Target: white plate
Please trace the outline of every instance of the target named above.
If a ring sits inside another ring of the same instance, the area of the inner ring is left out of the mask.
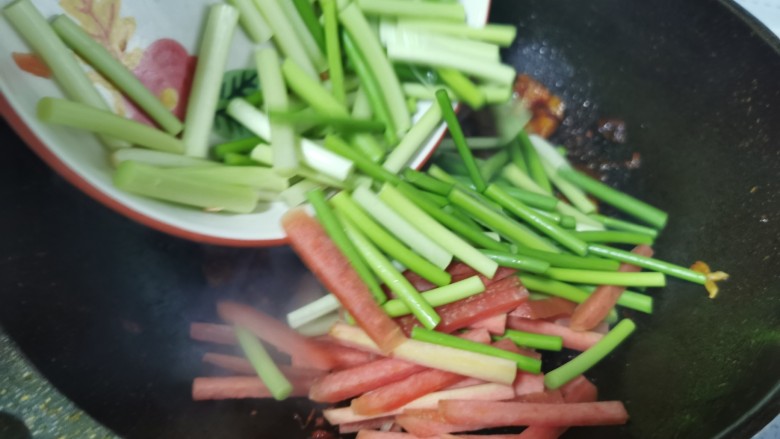
[[[260,246],[279,245],[285,243],[285,235],[279,221],[287,206],[279,202],[262,207],[257,213],[238,215],[208,213],[132,195],[116,189],[111,182],[112,169],[108,162],[107,153],[91,134],[72,129],[40,123],[35,116],[36,101],[45,96],[61,97],[62,93],[52,80],[39,77],[21,69],[12,58],[14,53],[30,53],[29,49],[4,18],[0,22],[0,112],[38,155],[50,166],[78,188],[109,207],[141,223],[167,233],[191,240],[232,246]],[[93,19],[94,30],[102,32],[127,64],[134,65],[139,62],[153,70],[165,64],[152,56],[160,47],[177,48],[195,55],[200,27],[208,5],[213,4],[214,0],[135,0],[122,3],[118,0],[89,1],[75,0],[48,1],[39,0],[33,2],[47,18],[61,13],[72,4],[71,17],[78,19],[72,12],[85,5],[102,5],[100,12],[87,8],[81,24]],[[234,39],[227,69],[251,67],[252,43],[238,30]],[[465,7],[469,23],[477,26],[486,22],[491,0],[461,0]],[[445,131],[443,123],[435,132],[411,165],[420,167],[434,151]],[[103,89],[110,105],[122,107],[128,111],[122,100]],[[417,118],[431,104],[426,102],[418,106]],[[0,8],[12,2],[7,0],[0,0]],[[109,15],[113,8],[117,13],[112,21]],[[171,39],[178,43],[160,43],[164,39]]]

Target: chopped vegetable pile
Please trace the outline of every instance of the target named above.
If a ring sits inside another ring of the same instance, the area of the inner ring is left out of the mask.
[[[286,325],[247,304],[218,302],[217,313],[226,324],[192,323],[190,336],[197,341],[238,346],[232,354],[211,352],[202,360],[232,374],[197,378],[191,387],[194,400],[304,397],[334,406],[323,411],[324,418],[342,433],[358,433],[358,438],[555,438],[573,426],[616,425],[630,421],[621,401],[598,401],[596,388],[584,375],[630,337],[637,325],[623,313],[653,313],[653,288],[666,286],[668,276],[706,286],[712,298],[727,275],[699,262],[689,268],[654,258],[652,245],[668,221],[667,214],[576,169],[561,150],[547,140],[563,112],[562,101],[500,60],[499,49],[513,43],[516,28],[502,25],[468,26],[462,4],[448,1],[387,0],[234,0],[211,6],[204,30],[194,82],[185,121],[178,120],[127,70],[65,15],[47,22],[28,0],[16,1],[3,12],[50,68],[68,99],[43,98],[37,107],[40,120],[95,132],[112,152],[116,185],[129,192],[211,211],[253,213],[260,201],[284,200],[292,208],[281,221],[292,247],[330,293],[288,315]],[[212,146],[209,142],[231,39],[238,22],[258,47],[254,57],[260,89],[225,103],[223,111],[253,135]],[[156,123],[155,128],[111,114],[69,49],[114,83]],[[496,121],[497,137],[468,139],[453,108],[453,99],[475,109],[488,108]],[[423,172],[408,167],[443,119],[456,154],[443,153]],[[542,355],[559,355],[564,349],[578,354],[555,369],[543,368]],[[631,220],[599,214],[599,202],[610,206]],[[527,427],[510,434],[489,434],[499,427]],[[479,436],[452,434],[482,430]],[[517,87],[523,99],[511,97]]]
[[[282,201],[292,207],[306,202],[305,192],[313,188],[355,188],[365,181],[357,161],[369,160],[395,175],[410,164],[429,143],[442,120],[441,110],[430,102],[439,88],[475,108],[510,101],[515,71],[500,61],[499,49],[512,43],[516,32],[513,26],[492,25],[476,28],[466,25],[464,7],[456,2],[422,2],[409,9],[407,0],[308,0],[284,1],[234,0],[210,6],[201,35],[196,68],[184,120],[179,120],[134,74],[66,14],[47,21],[29,0],[19,0],[4,8],[4,15],[50,70],[66,98],[45,97],[38,104],[38,117],[42,122],[94,132],[107,148],[116,169],[113,182],[120,190],[205,211],[238,214],[256,212],[267,202]],[[249,57],[256,62],[248,75],[257,79],[255,88],[244,88],[223,102],[220,92],[235,77],[225,69],[238,23],[257,48]],[[89,79],[74,53],[145,113],[151,125],[122,118],[112,112]],[[220,144],[216,133],[231,136]],[[220,129],[226,121],[237,130]]]

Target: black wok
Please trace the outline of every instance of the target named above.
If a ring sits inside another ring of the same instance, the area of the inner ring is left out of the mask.
[[[780,150],[780,43],[732,4],[700,0],[643,1],[493,1],[492,21],[519,25],[518,42],[504,55],[521,70],[534,75],[563,96],[570,110],[560,138],[584,159],[598,161],[612,153],[640,152],[641,168],[631,171],[607,171],[607,177],[629,191],[670,212],[671,221],[656,247],[659,257],[685,264],[701,259],[733,275],[716,301],[708,300],[702,288],[675,281],[658,292],[654,316],[635,316],[641,329],[626,345],[591,372],[605,399],[623,399],[633,419],[626,427],[572,430],[567,437],[673,438],[750,437],[780,411]],[[311,281],[290,249],[235,249],[211,247],[176,239],[140,226],[91,200],[56,176],[3,123],[0,174],[0,324],[30,362],[61,392],[118,435],[135,438],[262,437],[307,437],[314,430],[313,422],[302,428],[312,407],[308,402],[232,401],[194,404],[189,398],[191,378],[210,371],[198,362],[207,348],[187,340],[187,324],[194,320],[214,320],[214,301],[228,296],[281,315],[308,299],[302,292]],[[628,127],[628,144],[618,147],[587,136],[603,116],[623,119]]]

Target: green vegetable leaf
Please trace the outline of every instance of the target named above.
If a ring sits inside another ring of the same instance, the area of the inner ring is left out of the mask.
[[[256,70],[252,69],[239,69],[225,72],[220,90],[219,99],[215,116],[214,127],[215,132],[226,141],[234,140],[253,135],[250,132],[226,113],[226,108],[231,99],[240,97],[246,98],[251,102],[257,104],[259,93],[259,84]]]

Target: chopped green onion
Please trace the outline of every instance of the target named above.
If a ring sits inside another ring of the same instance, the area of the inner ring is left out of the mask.
[[[331,313],[322,315],[322,316],[310,322],[296,328],[295,331],[302,335],[308,337],[317,337],[327,335],[332,327],[342,319],[338,312],[333,312]],[[349,313],[345,313],[344,320],[347,320],[345,316]]]
[[[440,21],[435,19],[429,20],[410,18],[404,18],[398,20],[397,26],[403,27],[471,39],[484,41],[497,44],[503,47],[507,47],[512,44],[516,36],[517,29],[514,25],[488,24],[482,27],[473,27],[466,24]]]
[[[389,184],[385,184],[378,195],[398,213],[427,234],[432,239],[459,259],[480,273],[489,278],[493,277],[498,267],[496,263],[485,256],[458,236],[440,224],[414,203],[410,201],[400,192]]]
[[[566,283],[530,274],[523,273],[519,275],[521,282],[531,291],[543,293],[558,297],[578,303],[584,302],[587,298],[589,293],[582,289]],[[652,297],[631,291],[625,290],[618,300],[617,304],[624,307],[647,313],[652,313],[653,302]]]
[[[556,209],[560,214],[572,216],[576,219],[577,225],[577,230],[605,230],[604,226],[599,222],[570,205],[564,202],[560,202],[556,205]]]
[[[205,158],[208,154],[208,140],[211,133],[221,85],[232,39],[239,17],[238,9],[226,4],[215,4],[210,7],[205,27],[201,36],[200,46],[198,50],[198,60],[186,111],[185,126],[182,138],[186,148],[186,155]]]
[[[347,236],[327,202],[324,194],[322,190],[318,188],[308,192],[307,197],[314,209],[320,223],[337,246],[346,257],[359,276],[367,286],[378,303],[383,304],[387,299],[385,294],[364,260],[362,259],[357,250]]]
[[[281,51],[288,58],[294,60],[296,64],[302,68],[311,79],[316,80],[320,77],[313,64],[304,45],[298,37],[295,29],[279,2],[276,0],[254,0],[254,3],[261,13],[273,32],[274,40]]]
[[[491,107],[493,117],[498,136],[504,144],[509,144],[514,142],[518,142],[518,136],[533,118],[533,113],[526,104],[523,99],[509,99],[501,105]],[[514,83],[506,84],[514,93]]]
[[[388,107],[393,126],[398,137],[403,136],[411,125],[411,117],[405,102],[399,81],[381,45],[367,21],[356,4],[349,4],[339,14],[340,20],[359,52],[365,57],[369,69],[380,86],[383,96]]]
[[[509,142],[508,147],[511,156],[511,160],[514,165],[523,173],[527,175],[528,173],[528,168],[519,139],[516,137]]]
[[[256,191],[249,187],[226,184],[220,184],[195,178],[177,175],[166,170],[134,162],[128,161],[120,164],[114,174],[113,179],[115,186],[125,191],[157,199],[201,208],[211,211],[224,211],[240,213],[249,213],[255,210],[258,201]]]
[[[379,163],[384,159],[386,151],[384,147],[379,142],[376,137],[368,134],[360,133],[351,135],[349,139],[351,144],[361,152],[366,157],[374,163]]]
[[[255,54],[256,65],[260,84],[265,92],[264,107],[266,112],[277,111],[284,111],[289,109],[289,101],[287,93],[287,88],[280,65],[279,57],[274,48],[270,47],[264,47],[257,50]],[[298,142],[294,128],[286,124],[271,120],[269,124],[270,143],[273,151],[273,169],[283,175],[291,176],[299,165],[298,151]]]
[[[357,76],[351,75],[345,77],[345,91],[353,97],[350,99],[348,94],[348,100],[352,100],[351,101],[350,105],[353,105],[355,95],[359,89],[361,85],[360,80]]]
[[[404,170],[403,175],[406,180],[422,189],[435,193],[439,195],[447,196],[452,189],[454,185],[443,182],[428,175],[422,172],[417,171],[410,168]]]
[[[450,206],[449,200],[445,197],[429,192],[425,191],[417,190],[418,195],[419,194],[432,205],[445,210]],[[406,182],[399,184],[400,188]],[[478,227],[475,222],[473,226]],[[479,230],[483,230],[480,227]]]
[[[266,114],[247,101],[242,98],[235,98],[230,100],[226,108],[226,113],[262,140],[270,140],[271,134],[270,121]]]
[[[581,289],[569,284],[543,277],[525,273],[522,273],[518,276],[525,287],[530,291],[548,294],[578,303],[583,303],[588,296],[588,293]]]
[[[703,285],[708,278],[705,274],[698,272],[667,262],[658,259],[645,257],[631,252],[592,243],[589,247],[589,251],[597,255],[662,273],[695,283]]]
[[[137,78],[134,74],[112,56],[102,45],[97,42],[70,18],[64,15],[60,15],[52,21],[51,26],[63,40],[69,46],[134,102],[153,120],[165,131],[172,135],[178,134],[183,128],[181,121],[147,88]]]
[[[502,171],[501,176],[503,177],[512,184],[524,190],[535,193],[547,196],[551,194],[538,185],[527,173],[522,170],[513,162],[506,165]]]
[[[342,182],[346,181],[352,174],[354,166],[353,162],[321,146],[317,143],[304,139],[301,140],[301,152],[303,156],[303,161],[311,168],[327,176]]]
[[[567,150],[563,147],[556,147],[554,146],[544,138],[535,134],[528,136],[530,147],[534,149],[543,163],[547,163],[551,169],[556,170],[561,168],[570,166],[565,156]],[[547,172],[548,176],[552,173]]]
[[[479,87],[480,91],[484,94],[486,103],[489,104],[504,104],[510,102],[514,91],[512,85],[506,85],[486,84]]]
[[[551,268],[544,274],[554,280],[578,283],[602,285],[635,286],[648,287],[662,287],[666,285],[665,277],[663,273],[651,272],[638,272],[634,273],[626,272],[610,272],[574,269],[562,268]]]
[[[390,22],[386,20],[381,22],[379,27],[380,37],[389,48],[419,45],[429,50],[438,49],[446,52],[457,53],[476,62],[501,63],[500,48],[496,45],[483,42],[431,33],[399,28]],[[440,80],[445,79],[436,73]]]
[[[319,182],[305,179],[299,181],[280,193],[278,198],[281,200],[290,208],[301,205],[307,201],[307,194],[311,191],[320,188],[321,190],[322,186]]]
[[[478,246],[494,250],[501,251],[506,250],[506,246],[487,237],[482,230],[475,224],[469,224],[457,216],[448,213],[441,209],[436,203],[432,201],[428,194],[421,192],[404,182],[396,188],[415,205],[434,219],[472,243]]]
[[[429,174],[444,181],[455,183],[459,186],[472,188],[476,187],[469,177],[469,172],[462,159],[457,151],[451,152],[443,152],[437,158],[436,163],[431,164],[429,170]],[[474,160],[478,166],[482,166],[485,160],[480,158],[475,158]],[[478,193],[475,189],[471,189],[474,193]]]
[[[558,174],[553,166],[542,158],[543,167],[548,177],[553,184],[569,201],[569,202],[581,212],[586,215],[594,212],[597,210],[597,206],[588,198],[584,191],[562,178]]]
[[[289,182],[287,178],[282,177],[272,170],[267,168],[259,167],[245,167],[239,168],[228,166],[209,166],[207,167],[199,167],[177,168],[169,170],[172,175],[184,176],[189,177],[207,182],[211,182],[251,187],[255,189],[276,192],[281,192],[289,187]]]
[[[608,314],[603,320],[607,325],[611,326],[615,324],[619,319],[619,317],[615,308],[612,308]],[[647,312],[651,314],[651,311]]]
[[[263,202],[268,203],[278,201],[279,198],[282,192],[279,192],[267,190],[256,190],[256,193],[258,202]]]
[[[52,75],[67,97],[92,107],[110,112],[109,106],[92,83],[72,52],[57,35],[47,21],[30,0],[19,0],[10,4],[3,9],[3,13],[15,29],[52,71]],[[103,144],[111,149],[127,148],[131,146],[126,142],[101,135],[100,140]]]
[[[503,147],[504,143],[498,137],[467,137],[466,142],[472,150],[483,149],[494,149]],[[440,147],[442,149],[455,149],[457,144],[450,138],[446,138],[441,140]],[[436,89],[432,89],[430,96],[430,100],[435,99],[435,93]],[[454,96],[450,97],[454,99]]]
[[[448,285],[452,278],[448,273],[409,249],[395,237],[389,233],[372,219],[368,215],[346,192],[341,192],[330,199],[334,206],[353,223],[387,254],[417,274],[438,286]]]
[[[588,370],[608,355],[632,333],[637,327],[631,319],[625,319],[621,321],[600,340],[594,345],[567,363],[548,373],[544,376],[545,387],[555,390]]]
[[[519,369],[532,373],[537,374],[541,372],[541,361],[537,359],[529,357],[492,346],[446,334],[419,327],[415,327],[412,331],[412,339],[434,344],[497,357],[514,361]]]
[[[395,358],[428,367],[442,370],[465,376],[472,377],[485,381],[511,386],[517,373],[517,365],[512,361],[466,351],[414,340],[407,340],[394,349],[393,354]],[[330,332],[330,336],[371,352],[379,352],[378,346],[359,328],[337,323]],[[511,388],[510,391],[508,396],[512,395]]]
[[[553,252],[561,252],[554,245],[538,235],[527,227],[501,213],[490,208],[477,199],[456,188],[450,194],[448,198],[455,205],[465,210],[469,215],[493,229],[503,236],[522,245],[535,249]]]
[[[326,45],[324,31],[323,27],[315,13],[311,0],[292,0],[294,6],[303,22],[322,53],[326,53]]]
[[[575,230],[577,226],[577,222],[575,218],[573,216],[565,215],[559,215],[559,223],[563,228],[568,229]],[[544,213],[546,212],[538,211]]]
[[[312,62],[314,67],[318,72],[324,72],[327,68],[327,62],[323,52],[296,8],[294,1],[286,0],[269,0],[277,2],[283,11],[291,26],[298,40],[302,45],[308,57]]]
[[[235,330],[235,335],[242,350],[262,381],[276,400],[284,400],[290,395],[293,389],[292,385],[282,373],[276,365],[257,337],[247,330],[238,326]]]
[[[270,145],[264,144],[259,144],[254,148],[253,148],[249,155],[251,159],[260,164],[271,166],[273,163],[273,153],[272,149]]]
[[[478,276],[472,276],[472,277],[447,285],[429,290],[421,293],[423,298],[427,302],[433,307],[437,307],[461,300],[483,292],[486,288]],[[398,317],[412,313],[404,302],[398,299],[391,299],[381,306],[390,317]]]
[[[396,17],[425,18],[461,22],[465,21],[466,17],[463,5],[459,3],[446,3],[418,2],[411,6],[408,1],[402,0],[357,0],[357,3],[361,10],[368,15],[378,15]]]
[[[382,88],[374,72],[366,59],[357,47],[348,33],[343,33],[343,39],[344,49],[348,59],[351,63],[361,83],[361,88],[364,92],[372,110],[377,119],[385,123],[387,127],[385,134],[385,138],[389,144],[393,145],[398,142],[398,137],[389,105]]]
[[[436,90],[441,89],[445,90],[452,100],[457,100],[457,96],[453,90],[448,87],[439,84],[433,85],[428,85],[417,83],[412,83],[404,82],[401,86],[406,97],[421,100],[434,100]],[[506,102],[511,98],[512,92],[511,87],[507,86],[488,84],[483,85],[478,85],[477,88],[482,95],[484,95],[485,104],[501,104]],[[472,149],[490,149],[502,146],[504,142],[496,142],[500,139],[495,138],[496,143],[488,139],[495,139],[493,138],[480,138],[485,140],[484,144],[479,142],[475,143],[469,140],[469,144]],[[447,148],[455,146],[450,143],[448,144],[443,142],[442,146],[446,145]]]
[[[111,137],[156,150],[180,154],[184,152],[184,145],[182,141],[164,132],[150,126],[116,115],[109,111],[100,109],[84,104],[57,98],[46,97],[39,100],[37,107],[37,116],[42,122],[82,129],[88,131],[107,135]]]
[[[560,214],[555,213],[532,208],[529,206],[533,211],[533,212],[549,221],[553,223],[560,224],[562,217]],[[511,195],[511,192],[502,187],[503,190]],[[574,221],[574,217],[570,217],[573,221]]]
[[[405,219],[390,208],[375,194],[370,190],[364,187],[358,187],[353,193],[353,199],[373,218],[406,245],[423,257],[441,269],[446,269],[452,260],[452,254],[434,242]]]
[[[524,272],[542,274],[546,272],[550,268],[550,264],[547,262],[529,257],[504,252],[500,252],[489,250],[484,250],[481,252],[499,264],[499,266],[513,268]]]
[[[354,133],[349,138],[349,142],[371,160],[376,163],[381,162],[384,158],[387,151],[384,145],[381,144],[377,137],[363,133]],[[352,109],[352,117],[359,119],[372,119],[374,114],[371,104],[365,91],[365,87],[360,86],[355,93],[355,97]],[[389,117],[379,121],[383,123],[385,127],[384,134],[386,135],[394,131],[387,129],[387,124]]]
[[[272,30],[260,12],[254,4],[252,0],[227,0],[227,2],[239,10],[239,21],[245,32],[255,44],[261,44],[269,40],[273,35]]]
[[[423,100],[431,100],[435,99],[435,93],[437,89],[444,89],[452,100],[456,100],[458,98],[452,89],[439,84],[435,84],[431,85],[414,82],[403,82],[401,85],[403,92],[405,96]],[[450,146],[454,146],[454,144]]]
[[[331,84],[331,92],[336,100],[342,104],[346,104],[346,94],[344,80],[344,71],[342,61],[342,54],[339,36],[339,29],[337,12],[335,0],[319,0],[322,10],[324,22],[324,40],[326,48],[325,51],[327,57],[329,77]]]
[[[573,232],[574,236],[579,238],[586,242],[615,243],[641,245],[639,244],[651,245],[653,242],[653,238],[647,234],[632,232],[610,231],[583,231],[579,232]]]
[[[473,185],[461,183],[461,178],[468,178],[463,176],[455,177],[450,175],[434,164],[429,167],[428,173],[432,176],[444,182],[451,183],[458,189],[472,197],[496,212],[502,212],[502,207],[473,189]]]
[[[506,164],[510,159],[508,151],[502,150],[493,155],[482,163],[479,167],[481,174],[486,181],[491,181],[495,176]]]
[[[555,253],[533,249],[526,247],[519,247],[516,253],[526,256],[545,261],[549,263],[554,267],[567,268],[585,269],[603,271],[616,271],[620,264],[613,260],[594,257],[583,257],[562,253]]]
[[[421,149],[439,124],[442,118],[442,113],[440,109],[437,105],[431,105],[423,114],[420,118],[403,137],[398,145],[390,152],[383,165],[384,168],[391,172],[397,173],[401,171]]]
[[[295,329],[308,324],[324,316],[334,312],[340,309],[341,305],[337,298],[331,294],[327,294],[312,302],[287,314],[287,322],[290,327]],[[337,223],[337,227],[341,230],[341,225]]]
[[[300,139],[302,159],[311,168],[339,181],[345,181],[352,173],[354,165],[350,156],[347,160],[342,154],[333,152],[307,139]],[[270,121],[264,113],[241,98],[234,98],[229,103],[226,110],[229,115],[262,139],[268,139],[270,135]],[[258,150],[257,159],[265,158],[266,150],[257,148],[253,152],[253,157]],[[356,152],[347,146],[347,150],[351,153]],[[271,155],[273,160],[273,152]]]
[[[350,178],[342,181],[321,173],[304,165],[299,167],[296,171],[296,175],[328,187],[341,189],[352,188],[354,185]]]
[[[450,175],[436,164],[431,164],[427,172],[433,177],[443,182],[452,184],[458,186],[466,187],[466,185],[458,185],[459,181],[454,177]],[[473,188],[473,181],[471,185]]]
[[[524,130],[521,130],[517,138],[521,147],[526,164],[528,168],[528,174],[534,182],[548,194],[552,194],[552,187],[543,167],[541,160],[528,135]]]
[[[584,256],[587,254],[587,243],[544,218],[538,215],[531,209],[519,200],[513,198],[499,187],[493,184],[485,190],[485,195],[497,202],[504,208],[525,222],[534,227],[577,255]]]
[[[402,274],[398,272],[389,260],[384,256],[346,215],[341,215],[345,212],[339,210],[339,217],[349,237],[368,264],[382,281],[408,306],[412,313],[426,328],[433,328],[440,322],[440,318],[434,309],[422,298],[420,294]]]
[[[573,229],[576,225],[576,220],[574,217],[536,208],[534,208],[529,203],[529,205],[536,214],[543,217],[552,222],[558,224],[562,227],[568,229]],[[514,197],[515,195],[513,189],[516,190],[518,189],[510,187],[509,188],[501,187],[503,189],[509,194]]]
[[[219,163],[209,160],[185,156],[180,154],[137,148],[120,148],[112,153],[110,159],[113,166],[117,166],[126,161],[132,161],[163,168],[188,167],[210,167],[219,166]]]
[[[413,112],[417,111],[418,99],[416,98],[407,96],[406,99],[407,107],[410,113],[415,113]]]
[[[443,118],[446,122],[459,153],[468,171],[469,176],[474,184],[477,191],[481,192],[485,190],[486,186],[485,182],[480,173],[471,151],[466,143],[460,124],[454,111],[450,100],[445,91],[439,90],[436,93],[437,101]]]
[[[449,68],[442,68],[438,70],[439,76],[444,83],[449,86],[459,99],[467,104],[474,109],[480,109],[485,103],[485,95],[471,80],[459,71]]]
[[[448,198],[443,199],[447,202],[443,206],[441,210],[463,222],[482,234],[486,235],[494,241],[501,241],[500,236],[491,236],[496,234],[484,229],[481,225],[460,209],[450,204]],[[505,248],[509,248],[508,243]]]
[[[250,153],[258,144],[262,143],[260,138],[254,136],[246,138],[232,141],[216,145],[213,149],[214,156],[222,160],[227,153],[236,153],[243,154]]]
[[[551,212],[538,209],[532,209],[536,214],[552,222],[557,224],[561,227],[565,229],[575,229],[577,224],[575,218],[571,216],[558,214]],[[512,194],[509,190],[508,193]]]
[[[282,63],[282,72],[287,83],[291,90],[317,112],[326,116],[333,116],[348,117],[349,115],[345,106],[335,99],[321,83],[308,76],[302,68],[295,63],[296,62],[289,58]]]
[[[658,229],[662,229],[666,224],[668,217],[666,213],[652,206],[629,195],[614,189],[580,172],[573,169],[562,168],[557,171],[561,177],[608,204],[637,218]]]
[[[304,125],[327,126],[335,129],[341,132],[368,132],[379,133],[384,132],[386,128],[384,123],[378,121],[367,119],[359,119],[342,116],[329,116],[322,113],[291,112],[287,111],[269,111],[268,114],[272,123],[277,122],[296,125]]]
[[[257,90],[244,97],[245,100],[251,104],[259,107],[264,101],[264,95],[262,90]],[[224,108],[227,104],[222,103],[223,107],[219,109]]]
[[[618,305],[649,314],[652,314],[654,301],[653,297],[648,295],[628,290],[625,290],[621,295],[617,303]]]
[[[354,101],[352,105],[351,113],[352,117],[357,118],[369,119],[373,117],[373,111],[371,107],[371,104],[365,91],[365,86],[360,85],[356,91]]]
[[[535,209],[540,209],[546,211],[553,211],[560,201],[555,197],[525,190],[503,183],[496,183],[501,189],[512,197],[522,202]],[[466,184],[469,188],[474,189],[472,184],[471,186],[465,177],[454,176],[459,183]],[[560,222],[561,218],[560,216],[550,213],[555,216],[554,222]],[[548,218],[553,219],[553,216],[547,216]],[[571,217],[572,222],[575,219]]]
[[[262,163],[255,160],[246,155],[238,153],[226,153],[223,159],[224,164],[230,166],[259,166],[265,164],[271,164],[269,163]]]
[[[388,171],[358,151],[354,149],[343,140],[333,135],[325,137],[324,146],[331,151],[353,162],[358,169],[373,179],[383,182],[389,182],[395,184],[400,183],[400,178],[396,175]]]
[[[509,339],[519,346],[552,351],[559,351],[563,349],[562,338],[563,337],[532,333],[515,330],[507,329],[503,337],[499,337]]]
[[[428,66],[436,68],[451,68],[473,77],[486,81],[493,82],[502,86],[508,86],[512,84],[517,73],[514,67],[503,64],[498,60],[482,58],[475,61],[473,57],[464,57],[457,47],[452,47],[458,41],[451,41],[452,45],[448,46],[439,41],[415,35],[409,38],[401,36],[387,43],[388,56],[393,62]]]

